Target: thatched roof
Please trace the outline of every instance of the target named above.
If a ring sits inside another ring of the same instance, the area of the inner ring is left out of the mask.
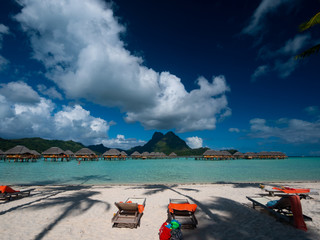
[[[48,149],[41,153],[44,155],[58,155],[65,154],[65,153],[61,148],[57,147],[52,147]]]
[[[220,151],[220,155],[225,156],[232,156],[232,154],[230,152],[226,151]]]
[[[215,156],[220,155],[220,152],[215,150],[208,150],[204,152],[203,155],[208,156]]]
[[[232,155],[234,156],[244,156],[244,154],[240,152],[237,152]]]
[[[166,157],[166,154],[162,152],[160,152],[160,156],[162,157]]]
[[[65,153],[66,155],[73,156],[75,154],[70,150],[66,150]]]
[[[131,156],[140,156],[141,154],[137,151],[136,151],[132,153]]]
[[[0,148],[0,155],[4,155],[4,153]]]
[[[169,154],[169,157],[177,157],[177,154],[173,152]]]
[[[116,149],[111,149],[107,151],[102,155],[105,156],[119,156],[120,155],[120,151]]]
[[[155,152],[152,152],[148,155],[151,157],[155,157],[156,153],[155,155]]]
[[[6,151],[5,154],[9,155],[22,154],[32,154],[31,150],[26,147],[21,145],[18,145]]]
[[[243,155],[247,156],[251,156],[253,157],[257,156],[257,154],[253,152],[248,152]]]
[[[83,148],[81,149],[75,153],[76,156],[81,155],[96,155],[93,151],[88,148]]]
[[[122,156],[127,156],[127,153],[123,151],[121,151],[120,154]]]
[[[31,150],[32,154],[36,156],[39,156],[42,155],[35,150]]]
[[[263,151],[256,154],[259,156],[285,156],[287,155],[283,153],[278,151],[269,152],[265,151]]]
[[[140,156],[147,157],[150,155],[149,152],[144,152],[141,154],[142,155]]]

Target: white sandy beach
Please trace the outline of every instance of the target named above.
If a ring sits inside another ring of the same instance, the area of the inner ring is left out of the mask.
[[[0,202],[0,239],[119,239],[123,240],[144,239],[152,240],[159,239],[158,231],[163,222],[167,219],[167,206],[170,198],[186,198],[191,202],[198,205],[196,216],[198,220],[198,227],[193,230],[182,230],[185,239],[288,239],[292,240],[311,239],[320,239],[320,195],[312,195],[313,199],[301,199],[303,213],[313,218],[312,222],[306,222],[309,231],[304,232],[284,223],[278,222],[266,213],[252,209],[252,203],[245,197],[266,193],[258,188],[259,184],[237,183],[235,184],[214,184],[144,185],[64,186],[42,186],[24,187],[14,186],[15,189],[33,189],[31,196],[8,202]],[[111,218],[117,209],[113,202],[124,201],[129,197],[146,197],[146,206],[141,221],[141,225],[136,229],[112,228]],[[305,182],[303,183],[272,183],[272,185],[282,185],[293,187],[311,188],[320,192],[320,182]]]

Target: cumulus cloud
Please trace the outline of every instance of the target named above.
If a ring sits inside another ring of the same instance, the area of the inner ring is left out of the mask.
[[[282,5],[283,4],[291,2],[288,0],[271,0],[273,1],[267,0],[262,0],[260,4],[251,17],[250,22],[242,31],[243,34],[246,34],[254,36],[258,34],[264,29],[266,16],[270,13],[277,11],[278,7]]]
[[[126,139],[124,135],[118,134],[116,138],[110,139],[103,139],[102,142],[103,145],[110,148],[118,148],[126,150],[136,146],[140,146],[145,144],[147,142],[142,140],[138,140],[135,138],[130,138]]]
[[[310,122],[302,120],[296,119],[286,119],[284,122],[281,118],[274,126],[270,126],[265,119],[256,118],[250,121],[251,128],[251,132],[248,136],[255,138],[261,138],[265,139],[272,138],[277,138],[287,143],[303,144],[307,143],[320,143],[320,121]]]
[[[0,84],[0,94],[4,96],[8,101],[16,103],[27,104],[34,104],[39,102],[40,101],[40,97],[37,92],[33,90],[30,86],[23,82],[11,82],[7,84]]]
[[[85,144],[93,144],[100,143],[102,139],[106,139],[110,124],[105,120],[91,116],[89,111],[83,109],[80,105],[68,106],[64,106],[62,110],[57,112],[55,104],[51,100],[39,96],[31,87],[24,83],[20,82],[11,82],[7,84],[1,84],[0,93],[0,136],[7,138],[33,137],[37,136],[49,139],[58,139],[79,141]]]
[[[160,85],[162,89],[161,93],[157,97],[157,105],[153,107],[142,109],[140,111],[132,112],[128,112],[125,120],[128,122],[140,121],[146,128],[153,129],[168,129],[172,126],[175,126],[177,132],[184,132],[198,130],[211,129],[215,129],[217,120],[214,116],[218,114],[230,113],[227,107],[227,100],[224,94],[228,89],[224,76],[214,77],[211,83],[202,77],[197,80],[200,89],[192,90],[189,94],[185,89],[179,78],[169,73],[163,72],[160,76]]]
[[[239,133],[241,131],[237,128],[229,128],[229,132],[234,132]]]
[[[187,145],[191,148],[195,149],[196,148],[201,148],[203,145],[203,139],[199,137],[195,136],[193,137],[189,137],[185,140],[187,140]]]
[[[57,91],[55,87],[52,87],[48,88],[44,85],[43,84],[39,84],[37,87],[38,91],[44,95],[50,97],[52,99],[57,99],[62,100],[63,98],[61,94]]]
[[[166,72],[159,73],[144,66],[142,59],[131,54],[125,47],[125,43],[121,40],[120,35],[126,30],[117,21],[111,8],[102,1],[98,0],[86,1],[71,0],[53,1],[20,0],[22,11],[16,16],[16,20],[20,22],[24,31],[29,35],[34,58],[43,63],[47,70],[46,76],[55,82],[68,98],[77,99],[83,98],[94,103],[109,107],[118,107],[126,113],[125,121],[130,122],[140,121],[146,129],[170,129],[175,128],[180,132],[215,128],[217,120],[231,114],[225,94],[229,89],[223,76],[216,77],[209,81],[202,77],[197,80],[199,88],[190,92],[186,91],[184,85],[178,77]]]

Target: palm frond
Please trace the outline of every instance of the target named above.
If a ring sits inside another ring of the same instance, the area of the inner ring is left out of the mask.
[[[295,55],[295,59],[305,58],[306,57],[312,54],[314,54],[318,52],[319,52],[320,48],[320,44],[318,44],[306,50],[300,54],[296,56]]]
[[[304,31],[317,24],[320,24],[320,12],[319,12],[313,16],[308,22],[302,23],[299,27],[299,28],[301,32]]]

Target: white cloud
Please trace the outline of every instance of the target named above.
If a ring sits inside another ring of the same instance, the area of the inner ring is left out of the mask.
[[[48,88],[44,85],[43,84],[39,84],[37,87],[38,91],[44,95],[45,95],[53,99],[57,99],[62,100],[63,98],[61,94],[57,91],[55,87],[52,87]]]
[[[3,35],[5,34],[9,34],[9,28],[6,26],[2,24],[0,24],[0,50],[2,49]],[[0,55],[0,71],[1,71],[8,65],[9,61],[7,59]]]
[[[263,66],[259,66],[255,71],[251,77],[252,82],[253,81],[256,81],[256,79],[268,73],[269,71],[270,70],[268,65],[261,65]]]
[[[28,104],[32,104],[36,103],[40,101],[40,97],[37,92],[34,91],[30,86],[23,82],[11,82],[7,84],[0,84],[0,94],[4,96],[8,101],[16,103]]]
[[[187,140],[187,145],[191,148],[193,149],[200,148],[203,146],[203,139],[199,137],[195,136],[193,137],[189,137],[185,140]]]
[[[13,82],[1,85],[0,94],[0,135],[5,138],[10,138],[33,137],[37,136],[49,139],[56,139],[80,141],[85,144],[93,144],[100,143],[102,139],[106,139],[109,128],[113,123],[108,124],[105,120],[91,116],[89,111],[83,109],[80,105],[68,106],[64,106],[61,111],[56,112],[56,106],[51,100],[40,97],[31,87],[24,83],[18,82]],[[22,93],[26,93],[23,98]]]
[[[199,88],[188,93],[178,77],[166,72],[159,73],[145,67],[141,58],[134,56],[124,48],[125,44],[120,40],[120,35],[125,29],[117,21],[113,15],[113,11],[103,2],[99,0],[85,1],[72,0],[52,1],[21,0],[22,10],[16,17],[30,37],[34,58],[43,63],[47,70],[46,76],[55,82],[68,98],[77,99],[83,98],[94,103],[110,107],[118,107],[126,113],[125,121],[130,122],[140,121],[147,129],[170,129],[175,128],[180,132],[215,128],[217,119],[231,114],[225,92],[229,90],[224,77],[217,77],[211,82],[203,78],[198,79]]]
[[[285,78],[291,75],[292,72],[296,69],[299,64],[300,63],[293,58],[297,54],[310,43],[310,35],[306,34],[302,35],[300,34],[289,40],[284,44],[284,46],[276,50],[272,50],[267,47],[264,47],[260,50],[259,57],[263,59],[267,59],[269,63],[268,65],[262,65],[258,67],[252,75],[251,78],[252,81],[256,81],[260,77],[270,72],[276,72],[280,78]]]
[[[320,121],[310,122],[297,119],[286,119],[284,122],[283,119],[279,119],[278,122],[285,126],[271,126],[267,125],[267,120],[257,118],[250,121],[251,129],[251,133],[248,135],[254,138],[262,138],[266,139],[271,138],[277,138],[287,143],[303,144],[308,143],[320,143]]]
[[[161,93],[157,95],[157,105],[154,107],[145,108],[135,112],[128,112],[125,121],[130,122],[140,121],[142,125],[149,129],[170,129],[170,127],[174,126],[178,132],[183,132],[208,129],[215,129],[217,119],[213,116],[228,113],[225,115],[230,115],[230,109],[227,108],[227,100],[224,93],[229,90],[223,76],[213,78],[212,84],[203,77],[199,78],[197,82],[200,88],[192,90],[189,94],[185,89],[179,78],[169,73],[163,72],[160,76],[160,81]]]
[[[239,133],[241,131],[237,128],[229,128],[229,132],[234,132]]]
[[[260,4],[251,17],[251,19],[249,25],[245,27],[242,31],[242,33],[254,36],[258,34],[264,29],[265,23],[265,19],[268,14],[276,11],[281,4],[292,2],[288,0],[262,0]]]
[[[292,56],[293,55],[297,54],[309,43],[311,38],[310,34],[297,34],[293,39],[289,39],[282,48],[277,51],[280,54],[284,54]]]
[[[112,139],[103,139],[102,142],[103,145],[110,148],[118,148],[126,150],[136,146],[140,146],[145,144],[146,142],[147,141],[139,140],[138,140],[134,138],[130,138],[126,139],[124,135],[118,134],[116,138]]]

